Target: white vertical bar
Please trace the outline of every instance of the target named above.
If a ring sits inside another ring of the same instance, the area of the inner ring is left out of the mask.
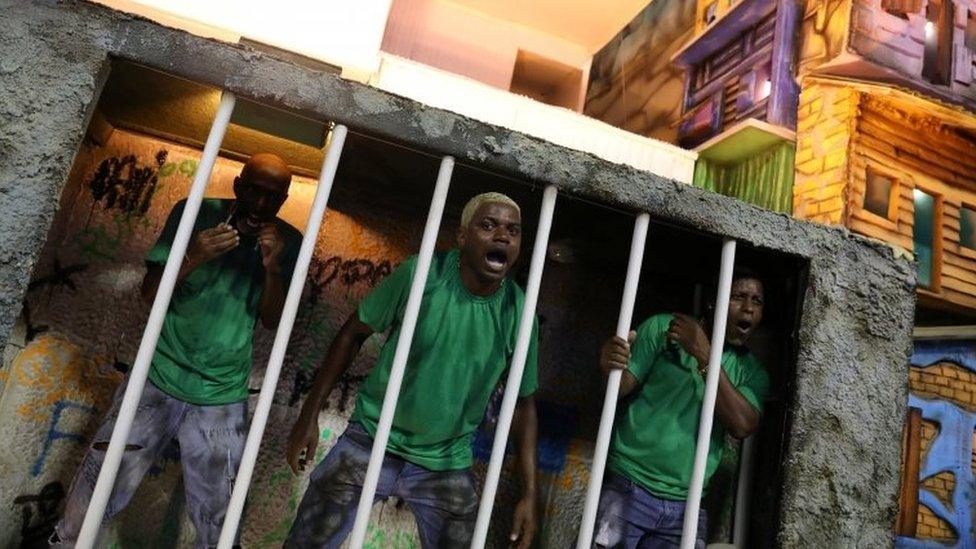
[[[580,531],[577,541],[577,549],[589,549],[591,544],[614,419],[618,397],[622,371],[614,371],[609,374],[598,434],[588,484]],[[649,214],[643,213],[636,218],[622,300],[615,335],[626,340],[630,331],[649,223]]]
[[[105,510],[111,495],[124,450],[141,396],[163,323],[209,179],[235,104],[235,96],[223,91],[218,108],[190,189],[186,203],[153,303],[117,417],[112,434],[78,538],[76,548],[89,549],[93,547],[98,537]]]
[[[492,450],[471,545],[471,549],[481,549],[485,544],[499,479],[523,374],[531,337],[538,295],[542,277],[557,194],[556,186],[548,186],[544,191],[536,238],[531,259],[529,277],[514,351],[494,437]]]
[[[756,442],[756,435],[748,436],[743,442],[740,457],[740,464],[734,511],[733,538],[733,544],[738,549],[745,549],[745,545],[748,529],[749,507],[752,484],[752,473]]]
[[[697,440],[693,473],[686,504],[681,545],[681,549],[691,549],[695,546],[701,497],[703,488],[705,470],[714,417],[714,412],[721,367],[721,360],[724,349],[725,336],[736,249],[736,241],[732,239],[725,239],[722,248],[718,291],[714,315],[708,369]]]
[[[324,159],[302,242],[283,307],[269,361],[235,481],[234,487],[222,528],[218,544],[218,549],[229,549],[233,546],[258,453],[297,312],[307,273],[314,251],[319,231],[324,217],[347,132],[347,127],[338,124],[332,132],[329,148]]]
[[[401,386],[432,257],[447,196],[454,164],[454,158],[446,155],[442,160],[427,220],[406,306],[378,425],[362,490],[349,546],[352,549],[361,549],[364,543],[369,518]]]

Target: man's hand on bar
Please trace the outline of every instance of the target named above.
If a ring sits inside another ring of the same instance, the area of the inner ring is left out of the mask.
[[[627,369],[630,358],[630,347],[636,339],[636,331],[630,331],[627,342],[617,336],[610,337],[603,346],[600,355],[600,367],[603,374],[607,376],[614,371],[622,371],[618,399],[622,399],[631,393],[637,387],[637,380]]]

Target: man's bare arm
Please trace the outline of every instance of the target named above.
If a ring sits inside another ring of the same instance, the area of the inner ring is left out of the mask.
[[[354,311],[347,320],[329,347],[322,366],[317,373],[312,387],[304,402],[299,417],[293,427],[288,440],[287,460],[293,471],[297,474],[304,469],[304,464],[299,461],[304,450],[304,461],[312,460],[319,441],[318,416],[339,377],[350,366],[365,340],[373,334],[373,330],[358,318],[358,313]]]
[[[744,439],[753,433],[759,425],[760,414],[733,385],[723,369],[720,373],[720,378],[716,401],[715,414],[722,424],[733,437]]]
[[[537,523],[536,514],[537,482],[537,413],[534,395],[518,398],[513,419],[513,434],[516,439],[522,488],[522,496],[516,507],[510,540],[520,548],[529,548],[535,535]]]

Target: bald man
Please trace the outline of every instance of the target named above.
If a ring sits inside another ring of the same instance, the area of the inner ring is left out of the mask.
[[[179,443],[188,513],[197,531],[196,548],[216,546],[245,441],[248,387],[251,368],[253,330],[259,318],[267,328],[276,328],[301,241],[301,232],[276,217],[287,196],[292,173],[281,159],[268,153],[251,156],[234,182],[235,200],[209,199],[203,200],[165,319],[105,517],[106,522],[125,507],[147,471],[175,438]],[[52,546],[72,546],[78,535],[113,429],[126,384],[117,390],[114,403],[79,469],[70,489],[64,515],[51,539]],[[153,300],[185,206],[184,200],[174,207],[157,242],[147,255],[147,271],[140,291],[145,302]]]

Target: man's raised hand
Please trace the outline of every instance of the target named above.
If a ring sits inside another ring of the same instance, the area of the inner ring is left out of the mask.
[[[235,248],[241,242],[237,231],[226,223],[221,223],[215,227],[197,232],[192,236],[186,255],[187,261],[194,266],[202,265],[221,255]]]

